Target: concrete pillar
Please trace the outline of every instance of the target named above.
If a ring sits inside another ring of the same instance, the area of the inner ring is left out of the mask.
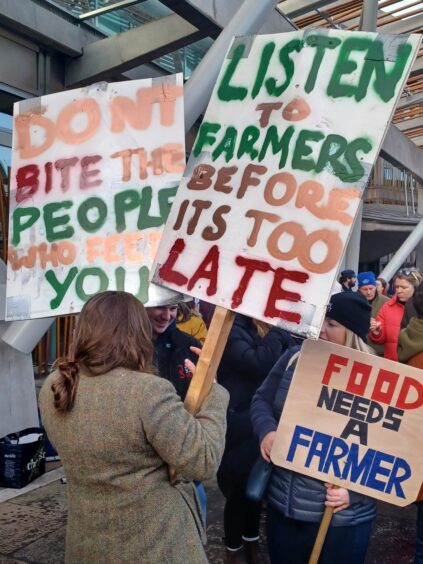
[[[38,417],[32,357],[30,353],[23,353],[0,341],[0,437],[30,427],[38,426]],[[4,308],[6,297],[6,265],[0,260],[0,310],[0,340],[10,324],[4,321]]]

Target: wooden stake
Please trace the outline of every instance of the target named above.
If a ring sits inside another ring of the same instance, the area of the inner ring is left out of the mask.
[[[217,370],[231,329],[235,318],[235,313],[217,305],[198,361],[196,367],[195,373],[190,384],[185,400],[184,404],[188,412],[194,415],[198,412],[204,400],[210,392],[215,379]],[[170,470],[170,480],[173,484],[176,479],[176,472],[172,467]]]
[[[322,550],[325,539],[333,514],[333,507],[326,507],[321,522],[316,538],[310,557],[308,564],[317,564],[319,559],[320,554]]]

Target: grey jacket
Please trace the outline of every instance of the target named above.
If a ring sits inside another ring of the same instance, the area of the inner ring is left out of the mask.
[[[323,516],[326,493],[326,489],[322,481],[276,466],[273,469],[267,491],[268,503],[286,517],[302,521],[319,522]],[[266,434],[277,429],[279,419],[282,412],[295,368],[295,361],[287,368],[290,359],[301,347],[293,347],[283,355],[275,365],[253,398],[251,412],[253,428],[261,443]],[[330,523],[334,526],[340,526],[357,525],[372,520],[376,513],[376,502],[372,498],[350,491],[350,506],[335,514]]]
[[[115,369],[106,374],[92,378],[81,373],[73,409],[64,415],[57,412],[53,404],[52,384],[57,377],[57,372],[48,377],[40,393],[40,407],[46,430],[61,457],[68,482],[69,511],[66,544],[66,563],[71,564],[114,564],[120,562],[151,564],[198,564],[207,562],[201,539],[201,527],[194,484],[189,480],[204,480],[214,476],[223,453],[228,393],[216,383],[195,418],[187,412],[170,382],[153,375],[122,369]],[[168,464],[188,480],[175,486],[169,483]]]

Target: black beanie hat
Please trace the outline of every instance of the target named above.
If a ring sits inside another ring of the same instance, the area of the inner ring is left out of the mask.
[[[332,295],[328,305],[326,315],[330,318],[341,324],[366,341],[369,332],[371,313],[371,307],[365,298],[359,293],[351,292],[343,292]]]

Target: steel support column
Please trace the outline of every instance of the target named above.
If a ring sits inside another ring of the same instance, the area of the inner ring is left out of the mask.
[[[261,0],[258,4],[257,0],[245,0],[239,9],[221,33],[185,85],[184,95],[185,107],[185,129],[187,134],[201,113],[205,110],[231,40],[235,36],[252,34],[259,30],[270,10],[274,8],[279,0]]]
[[[423,237],[423,219],[420,222],[410,234],[395,254],[393,258],[380,274],[380,277],[384,278],[386,281],[390,281],[398,270],[402,265],[407,257],[415,248],[419,244]]]
[[[360,244],[362,222],[363,206],[363,202],[361,201],[358,208],[353,228],[345,255],[345,268],[352,269],[357,272],[359,264]],[[377,18],[378,4],[377,0],[364,0],[362,14],[360,22],[360,31],[376,31],[377,23]]]

